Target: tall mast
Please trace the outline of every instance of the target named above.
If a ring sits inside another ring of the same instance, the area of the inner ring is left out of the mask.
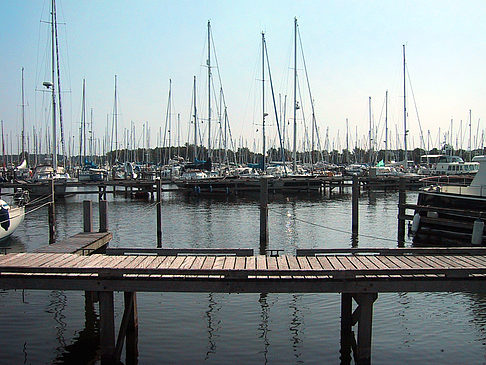
[[[346,118],[346,163],[350,164],[349,163],[349,131],[348,122],[348,118]]]
[[[86,160],[86,106],[85,85],[85,79],[83,79],[83,89],[82,100],[83,98],[82,107],[82,131],[83,135],[82,139],[83,143],[83,158],[82,165]]]
[[[265,115],[266,117],[265,108],[265,76],[264,69],[265,69],[264,65],[265,57],[264,58],[265,52],[265,41],[264,32],[261,33],[262,37],[262,131],[263,135],[262,158],[262,162],[261,166],[263,171],[265,171],[265,165],[266,147],[265,138],[266,140],[265,131]]]
[[[210,31],[211,27],[210,25],[210,21],[208,21],[208,57],[207,61],[208,73],[208,160],[211,156],[211,60],[210,55],[211,57],[210,49],[211,51],[211,46],[210,39],[211,41]]]
[[[114,96],[114,116],[115,136],[115,162],[118,158],[118,132],[117,134],[118,126],[118,122],[117,103],[117,76],[115,73]]]
[[[197,131],[197,115],[196,96],[196,76],[194,76],[193,88],[194,108],[194,161],[196,160],[197,156]]]
[[[471,109],[469,109],[469,161],[473,160],[472,159],[472,146],[471,141],[472,143],[471,134],[471,128],[472,124],[471,115]]]
[[[294,21],[294,99],[293,116],[294,120],[293,151],[293,171],[295,174],[296,170],[297,150],[296,152],[297,144],[297,122],[296,118],[297,102],[297,19],[295,16]]]
[[[54,174],[57,172],[57,158],[56,139],[57,141],[56,132],[56,110],[55,77],[55,67],[56,63],[55,52],[55,25],[54,27],[55,19],[55,0],[52,0],[51,5],[51,43],[52,41],[51,50],[51,59],[52,65],[51,76],[52,82],[51,86],[52,98],[52,139],[51,143],[52,153],[52,166]]]
[[[371,97],[369,97],[369,162],[371,165],[372,161],[372,126],[371,107]]]
[[[405,155],[404,168],[407,169],[408,167],[408,161],[407,140],[407,123],[406,118],[407,120],[406,103],[406,72],[405,49],[405,45],[403,45],[403,88],[404,94],[403,98],[404,102],[404,151]]]
[[[21,108],[22,126],[21,138],[22,152],[22,159],[24,159],[25,145],[25,137],[24,133],[25,125],[25,113],[24,94],[24,68],[23,66],[21,70],[22,80],[21,94],[22,102]]]
[[[2,157],[3,167],[5,170],[6,166],[6,162],[5,149],[5,145],[4,132],[3,127],[4,123],[2,119],[1,121],[1,125],[2,143]]]
[[[385,162],[387,162],[387,158],[388,142],[388,123],[387,119],[388,109],[388,90],[386,90],[385,101]]]

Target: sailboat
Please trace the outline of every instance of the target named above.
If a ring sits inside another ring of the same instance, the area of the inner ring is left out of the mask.
[[[58,110],[56,106],[56,80],[58,87],[57,96],[59,100],[59,120],[62,128],[62,117],[59,63],[57,31],[57,24],[55,0],[52,0],[51,5],[51,81],[47,81],[43,82],[43,86],[47,88],[51,93],[52,97],[52,127],[51,125],[52,160],[50,165],[41,165],[36,167],[33,173],[32,182],[41,184],[33,184],[28,186],[31,195],[47,195],[51,194],[51,189],[47,182],[54,179],[55,191],[55,196],[60,197],[64,197],[66,193],[66,183],[70,177],[63,167],[58,166],[57,143],[57,114]],[[61,142],[63,138],[61,132]]]
[[[28,201],[28,192],[20,190],[14,194],[14,200],[15,206],[11,206],[4,200],[0,199],[0,241],[7,239],[18,227],[22,223],[24,219],[25,213],[25,205]]]

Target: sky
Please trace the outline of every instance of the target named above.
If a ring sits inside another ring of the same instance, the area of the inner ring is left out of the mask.
[[[57,0],[59,43],[65,138],[77,149],[82,103],[82,80],[86,79],[88,121],[93,109],[93,135],[100,139],[111,128],[114,100],[114,74],[118,80],[118,138],[121,144],[124,131],[134,124],[137,145],[141,146],[143,125],[150,131],[150,147],[163,144],[159,135],[166,129],[169,78],[172,82],[171,131],[172,145],[178,138],[181,144],[192,138],[191,111],[194,75],[197,80],[197,104],[202,138],[207,145],[207,21],[211,22],[213,44],[218,63],[216,69],[214,54],[211,55],[216,94],[212,96],[213,118],[218,114],[220,76],[233,140],[254,149],[261,146],[262,115],[261,35],[264,31],[277,106],[280,111],[287,94],[286,131],[292,130],[293,67],[293,29],[296,16],[303,53],[299,47],[297,66],[301,111],[298,115],[298,141],[304,140],[304,122],[311,136],[311,91],[321,146],[330,148],[345,149],[347,118],[349,127],[349,144],[367,144],[369,125],[369,100],[371,96],[372,123],[378,148],[384,148],[384,99],[388,89],[388,114],[389,142],[392,147],[403,140],[403,63],[402,44],[406,46],[409,147],[419,147],[420,126],[426,143],[435,144],[445,139],[466,149],[469,144],[469,110],[471,110],[473,148],[480,143],[486,120],[486,72],[484,68],[486,57],[486,1],[347,1],[159,1]],[[0,59],[0,118],[15,150],[21,127],[21,68],[24,67],[26,135],[32,135],[33,127],[45,134],[49,121],[49,95],[42,91],[42,82],[50,80],[50,62],[49,23],[50,0],[1,1],[0,45],[2,52]],[[268,146],[278,142],[267,68],[265,78]],[[219,125],[213,121],[212,136],[218,136]],[[307,64],[304,70],[302,53]]]

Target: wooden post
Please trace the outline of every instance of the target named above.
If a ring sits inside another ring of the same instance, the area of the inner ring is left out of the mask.
[[[406,182],[404,178],[400,178],[399,183],[399,191],[398,214],[398,246],[404,246],[405,230],[405,215],[406,193]]]
[[[157,218],[157,247],[160,248],[162,247],[162,224],[161,203],[161,181],[157,179],[156,184],[156,196],[157,202],[156,206]]]
[[[92,203],[90,200],[87,200],[83,201],[83,228],[84,226],[83,232],[91,232],[93,231],[92,210]]]
[[[101,200],[99,203],[99,232],[107,232],[108,230],[108,220],[107,216],[108,204],[106,200]]]
[[[55,242],[55,194],[54,179],[50,179],[51,197],[51,202],[48,207],[48,215],[49,235],[49,244],[51,244]]]
[[[359,307],[358,332],[358,338],[357,343],[358,347],[356,363],[360,365],[371,364],[371,352],[372,330],[372,326],[373,304],[377,297],[377,293],[364,293],[355,295],[355,298],[358,303]]]
[[[359,183],[358,176],[353,176],[352,183],[352,234],[353,236],[357,236],[359,231],[359,193],[360,195],[359,187]]]
[[[346,293],[341,293],[341,334],[340,345],[341,345],[340,352],[341,356],[340,357],[340,364],[350,364],[351,360],[351,346],[352,336],[354,336],[352,332],[352,294]]]
[[[138,354],[138,316],[136,296],[136,292],[124,292],[125,307],[130,299],[133,300],[132,307],[129,318],[126,334],[126,365],[137,364]]]
[[[260,180],[260,253],[265,255],[268,245],[268,238],[269,234],[268,223],[268,178],[262,177]]]
[[[103,291],[99,292],[100,326],[100,339],[101,361],[101,365],[110,365],[114,363],[115,339],[114,310],[114,299],[112,291]]]

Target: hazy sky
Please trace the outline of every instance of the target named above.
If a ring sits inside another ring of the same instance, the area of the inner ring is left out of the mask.
[[[181,143],[186,142],[190,116],[193,76],[197,77],[199,118],[207,118],[206,68],[207,20],[211,21],[213,36],[233,137],[243,136],[250,147],[261,144],[261,31],[265,32],[275,93],[288,96],[286,123],[292,122],[293,17],[297,17],[322,144],[328,127],[330,143],[345,148],[345,121],[348,117],[353,142],[357,126],[359,139],[364,141],[369,129],[368,99],[371,95],[374,125],[378,128],[378,141],[383,141],[385,91],[389,89],[389,126],[395,146],[396,130],[403,139],[403,73],[402,44],[406,44],[407,66],[415,98],[407,84],[409,127],[415,146],[419,144],[419,126],[415,103],[424,133],[430,130],[434,143],[441,127],[442,136],[449,130],[452,117],[454,142],[462,119],[464,132],[472,108],[473,139],[480,119],[480,135],[486,122],[486,69],[486,1],[201,1],[93,1],[57,0],[59,27],[65,134],[77,139],[80,121],[82,78],[87,80],[87,110],[93,109],[95,137],[101,137],[113,112],[114,74],[118,74],[119,112],[119,141],[132,120],[137,128],[137,139],[141,136],[142,123],[147,122],[151,131],[151,146],[156,144],[159,127],[164,131],[169,79],[172,79],[173,111],[172,139],[177,139],[175,120],[180,112]],[[21,67],[25,67],[26,125],[30,133],[33,125],[45,132],[48,121],[49,98],[41,90],[43,81],[50,80],[49,25],[40,21],[49,19],[50,0],[0,0],[2,19],[0,26],[1,67],[0,92],[0,119],[4,120],[6,132],[19,134]],[[310,125],[310,103],[300,54],[298,72],[306,123]],[[267,104],[270,143],[274,143],[275,131],[272,104]],[[299,139],[302,135],[302,116],[299,114]],[[468,146],[468,133],[463,146]],[[272,100],[268,92],[265,99]]]

